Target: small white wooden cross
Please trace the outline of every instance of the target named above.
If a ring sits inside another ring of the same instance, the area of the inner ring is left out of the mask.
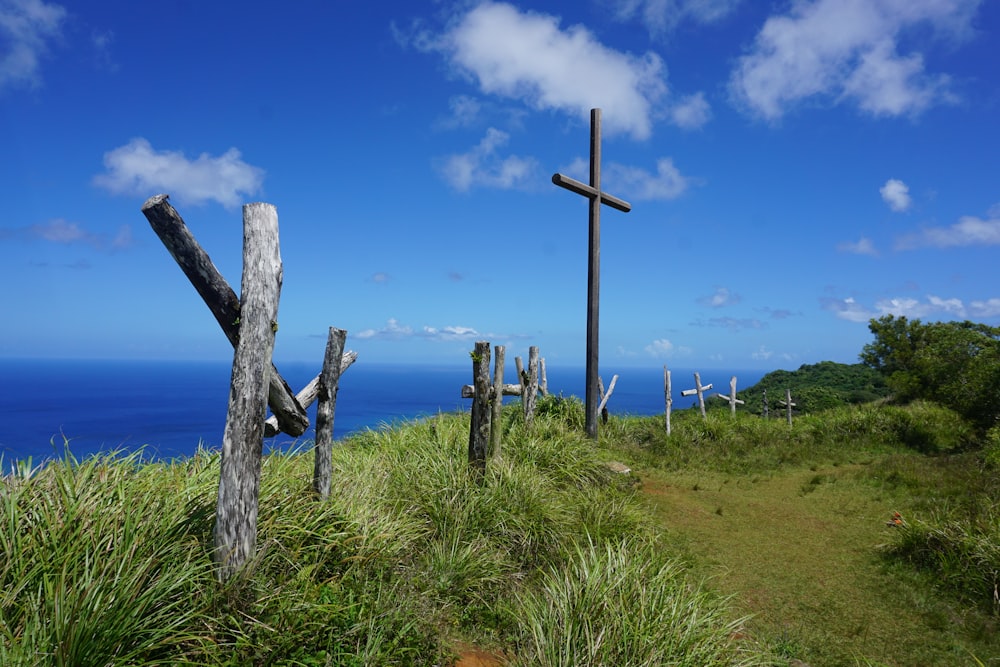
[[[680,394],[685,397],[697,394],[701,414],[704,419],[706,415],[704,397],[704,392],[710,390],[714,385],[710,384],[702,386],[699,373],[695,372],[694,375],[696,385],[694,389],[684,390]]]

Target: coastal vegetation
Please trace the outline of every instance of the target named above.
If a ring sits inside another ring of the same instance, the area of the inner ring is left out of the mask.
[[[201,449],[189,459],[153,462],[111,453],[76,461],[72,456],[40,466],[5,463],[0,499],[0,665],[448,665],[474,653],[492,665],[1000,665],[1000,436],[986,409],[946,382],[956,368],[976,372],[976,393],[997,392],[988,371],[996,332],[972,326],[929,332],[921,322],[872,321],[875,342],[861,359],[886,380],[887,396],[865,369],[825,363],[800,369],[801,377],[822,373],[846,401],[798,414],[793,425],[748,412],[680,410],[667,437],[661,417],[611,416],[596,444],[583,435],[584,408],[577,398],[541,398],[531,429],[515,403],[502,411],[503,459],[490,461],[484,479],[468,473],[468,415],[445,414],[356,434],[334,447],[332,493],[320,503],[311,491],[312,463],[309,447],[265,455],[261,481],[258,553],[242,574],[224,585],[215,581],[210,554],[220,453]],[[935,346],[951,351],[956,364],[945,373],[928,359]],[[944,388],[938,393],[911,381],[911,375],[940,378]],[[795,373],[779,378],[797,392]],[[877,400],[854,401],[860,391]]]

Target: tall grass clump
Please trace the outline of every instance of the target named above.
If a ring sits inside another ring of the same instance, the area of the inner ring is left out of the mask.
[[[517,609],[522,636],[518,639],[514,664],[538,667],[567,667],[578,665],[660,666],[669,665],[697,667],[763,664],[751,655],[743,655],[731,638],[743,621],[728,618],[719,599],[690,584],[680,566],[652,545],[633,538],[599,544],[578,545],[561,568],[548,569],[540,576],[539,585],[522,592]]]
[[[199,630],[204,609],[200,591],[212,583],[208,560],[204,558],[203,527],[196,519],[201,498],[194,494],[169,492],[154,470],[140,465],[138,454],[119,459],[112,455],[77,461],[70,455],[30,474],[8,476],[0,485],[0,510],[3,524],[0,530],[0,610],[0,665],[171,664],[210,641]]]

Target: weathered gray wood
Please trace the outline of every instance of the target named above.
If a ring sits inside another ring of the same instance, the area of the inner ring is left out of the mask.
[[[671,422],[672,400],[671,371],[664,364],[664,384],[665,406],[665,420],[666,432],[668,436],[671,435]]]
[[[276,208],[269,204],[257,203],[244,206],[244,237],[240,335],[235,348],[228,412],[224,434],[214,539],[214,560],[218,566],[217,575],[223,582],[235,575],[254,554],[256,541],[259,482],[271,360],[277,326],[277,314],[282,278]]]
[[[786,408],[787,422],[790,427],[793,423],[792,416],[792,408],[797,405],[792,401],[791,395],[790,388],[786,388],[786,401],[779,401],[779,404],[783,405]]]
[[[317,407],[313,488],[322,500],[328,498],[330,492],[332,473],[332,451],[335,410],[338,386],[342,368],[343,354],[347,331],[330,326],[323,365],[318,384],[318,400]]]
[[[519,396],[522,394],[523,386],[509,383],[505,383],[502,387],[502,395],[509,396]],[[461,388],[461,398],[475,398],[476,393],[474,385],[463,385]]]
[[[475,393],[471,410],[470,432],[468,452],[469,465],[475,475],[481,479],[485,473],[491,422],[491,391],[489,374],[490,346],[488,341],[477,341],[472,355]]]
[[[505,346],[497,345],[494,349],[494,372],[491,404],[492,408],[489,451],[490,457],[497,461],[501,457],[502,415],[503,394],[504,382]]]
[[[737,405],[743,405],[744,401],[736,398],[736,388],[737,380],[736,376],[732,376],[730,383],[730,394],[728,395],[717,393],[717,397],[724,399],[730,404],[731,410],[731,414],[735,415]]]
[[[688,396],[697,394],[701,414],[704,419],[706,416],[704,393],[712,388],[712,384],[705,385],[701,385],[700,374],[695,371],[694,376],[696,385],[694,389],[681,391],[682,396]]]
[[[547,377],[546,370],[545,358],[539,358],[539,374],[540,378],[539,383],[539,394],[544,397],[548,395]]]
[[[321,373],[315,377],[301,390],[295,396],[297,401],[305,411],[317,400]],[[281,432],[278,423],[277,417],[272,415],[265,421],[265,437],[272,437]],[[353,351],[348,351],[342,355],[340,367],[340,373],[343,374],[357,359],[357,352]]]
[[[529,356],[528,371],[526,375],[522,398],[525,425],[529,428],[533,425],[533,417],[537,402],[538,386],[538,366],[539,350],[537,346],[529,346]]]
[[[603,382],[599,379],[601,399],[598,409],[603,414],[606,408],[606,406],[615,388],[619,375],[614,375],[606,393],[605,392],[603,386]]]
[[[179,214],[167,200],[169,195],[161,194],[149,198],[142,206],[142,211],[154,231],[207,305],[230,342],[235,347],[239,340],[242,320],[240,301],[228,283],[219,272],[208,255],[195,239]],[[299,436],[305,432],[309,424],[307,415],[278,371],[272,364],[269,376],[268,403],[276,418],[280,430],[293,436]]]
[[[632,210],[630,204],[601,191],[600,176],[601,148],[601,110],[595,107],[591,112],[590,179],[589,186],[557,173],[551,178],[554,184],[586,197],[589,201],[588,280],[586,377],[585,400],[585,427],[587,435],[593,439],[597,438],[599,342],[599,287],[600,265],[600,205],[604,203],[624,212]]]

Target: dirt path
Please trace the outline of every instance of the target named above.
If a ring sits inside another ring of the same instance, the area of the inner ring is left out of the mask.
[[[714,473],[694,474],[635,470],[642,480],[643,499],[662,520],[670,538],[679,540],[699,560],[699,572],[709,577],[712,588],[735,595],[735,608],[754,617],[746,626],[750,634],[769,638],[781,651],[814,665],[864,664],[863,658],[889,665],[919,665],[958,664],[950,647],[934,645],[933,625],[897,587],[878,559],[877,546],[890,540],[892,528],[885,526],[895,508],[857,477],[863,466],[843,466],[817,470],[786,471],[770,476],[742,477]],[[927,636],[922,646],[901,645],[899,637]]]

